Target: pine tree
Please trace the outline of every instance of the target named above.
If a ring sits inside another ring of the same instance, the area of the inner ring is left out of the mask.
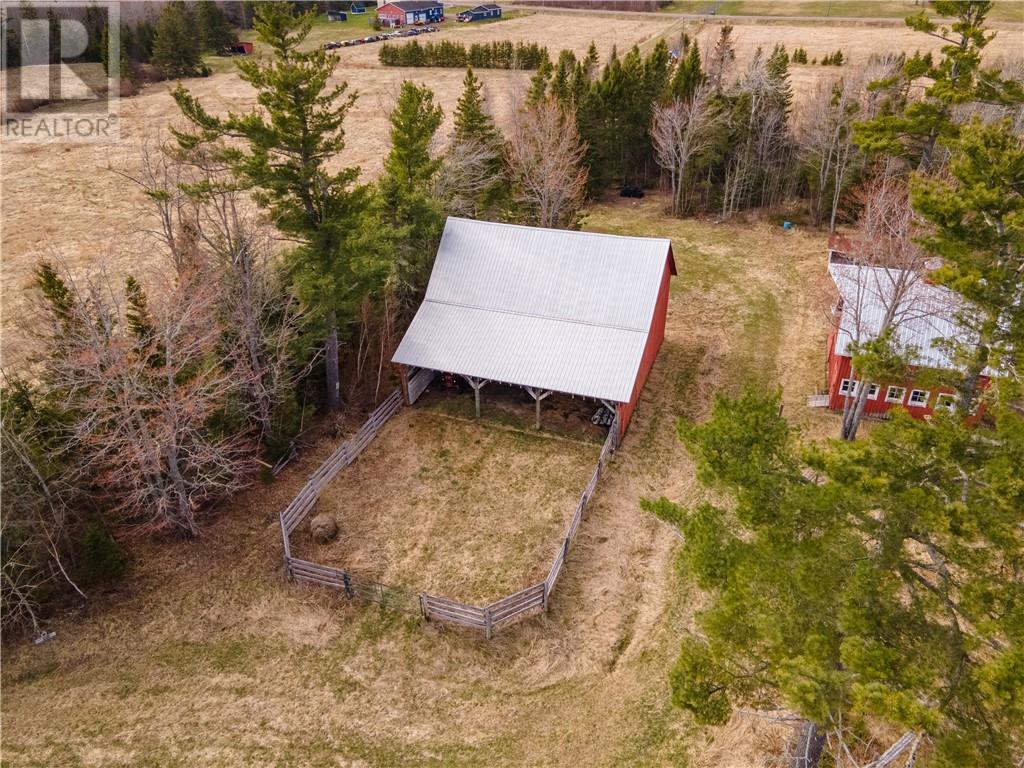
[[[958,131],[958,137],[951,145],[952,155],[948,177],[914,176],[911,187],[914,207],[933,227],[923,242],[926,248],[943,259],[943,266],[930,277],[962,295],[970,304],[962,320],[974,333],[974,338],[952,341],[965,369],[956,384],[959,392],[959,410],[964,413],[972,413],[979,399],[979,380],[985,368],[990,366],[1005,373],[1024,369],[1024,146],[1009,120],[988,125],[976,121]],[[1015,377],[1010,375],[1004,385],[1008,390]],[[1006,392],[1007,397],[1021,393]]]
[[[201,49],[209,52],[218,53],[235,41],[236,37],[223,10],[214,0],[199,0],[196,6],[195,14]]]
[[[327,169],[345,146],[343,122],[355,98],[345,83],[329,86],[338,60],[321,49],[301,50],[316,15],[293,16],[288,5],[265,3],[256,5],[254,23],[258,38],[270,50],[270,59],[242,59],[236,63],[241,79],[254,87],[261,110],[219,118],[209,114],[191,93],[179,86],[172,94],[194,131],[173,131],[185,152],[209,143],[217,150],[241,183],[252,187],[257,201],[270,212],[279,230],[302,244],[289,255],[289,272],[294,287],[306,310],[306,317],[326,339],[326,401],[329,409],[340,409],[339,362],[339,331],[356,313],[362,297],[377,282],[379,266],[361,257],[360,228],[367,202],[367,189],[353,186],[359,174],[358,168]],[[215,142],[228,135],[240,140],[225,148]]]
[[[157,21],[153,46],[152,62],[159,67],[167,78],[172,79],[186,78],[198,75],[202,72],[199,38],[196,33],[196,19],[192,8],[179,0],[174,0],[164,6]]]
[[[708,596],[698,617],[700,636],[686,636],[670,680],[674,703],[692,711],[699,723],[724,723],[735,706],[787,707],[811,721],[812,742],[823,746],[826,733],[838,755],[844,738],[879,722],[931,740],[929,754],[918,756],[932,766],[1010,767],[1024,743],[1024,681],[1016,640],[1024,629],[1016,573],[1024,553],[1019,524],[1024,502],[1024,419],[1006,410],[997,414],[995,434],[972,430],[951,414],[938,415],[930,422],[918,421],[901,412],[862,441],[804,449],[780,413],[778,396],[747,395],[736,401],[717,400],[710,421],[698,426],[681,425],[679,433],[696,461],[699,478],[732,501],[684,508],[663,499],[644,505],[682,530],[681,569]]]
[[[993,2],[969,0],[940,0],[934,3],[934,13],[955,19],[949,28],[936,26],[925,10],[907,19],[908,26],[943,41],[941,60],[935,65],[929,57],[914,56],[906,60],[900,76],[871,84],[872,89],[888,92],[898,88],[905,92],[894,94],[899,110],[885,111],[875,118],[856,124],[856,140],[865,151],[899,157],[922,172],[929,172],[937,163],[936,150],[940,142],[955,139],[959,129],[956,113],[958,105],[981,102],[1003,105],[1024,102],[1024,89],[1018,81],[1001,79],[998,71],[981,67],[981,53],[996,34],[987,32],[984,24]],[[923,98],[907,99],[905,93],[912,82],[924,77],[931,82],[924,90]]]
[[[597,75],[597,71],[600,64],[600,57],[595,43],[591,41],[585,57],[582,62],[585,74],[588,80],[593,80]]]
[[[688,47],[685,58],[681,58],[677,64],[670,87],[673,98],[687,102],[696,89],[705,79],[702,69],[699,47],[695,40]]]
[[[443,225],[442,211],[431,191],[431,183],[440,165],[440,159],[430,155],[430,146],[443,119],[443,111],[435,102],[430,88],[403,81],[395,108],[390,115],[392,148],[384,162],[384,172],[379,182],[379,187],[383,218],[387,228],[386,234],[394,257],[394,274],[400,299],[409,310],[425,288]]]
[[[486,145],[492,144],[500,139],[500,135],[491,116],[485,111],[482,90],[482,84],[475,76],[471,68],[467,68],[466,75],[463,82],[464,88],[454,111],[454,123],[455,127],[453,137],[457,141],[476,140]]]
[[[550,62],[545,58],[537,69],[530,82],[530,87],[527,94],[526,101],[527,106],[535,106],[541,102],[546,98],[548,86],[552,75],[552,68]]]

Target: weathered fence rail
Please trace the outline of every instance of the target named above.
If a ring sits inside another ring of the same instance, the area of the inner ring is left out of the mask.
[[[547,610],[551,593],[565,563],[585,511],[607,462],[618,446],[619,428],[617,420],[612,423],[597,462],[566,529],[545,580],[481,607],[425,593],[417,595],[405,590],[358,577],[345,570],[322,565],[290,556],[290,535],[306,517],[318,499],[321,491],[339,471],[353,462],[386,422],[402,405],[402,391],[396,390],[381,403],[356,434],[342,444],[312,474],[303,488],[280,514],[285,563],[291,579],[342,590],[350,598],[358,598],[403,611],[421,613],[425,618],[483,630],[488,640],[496,628],[536,609]],[[415,400],[431,381],[435,372],[423,369],[409,380],[410,399]]]

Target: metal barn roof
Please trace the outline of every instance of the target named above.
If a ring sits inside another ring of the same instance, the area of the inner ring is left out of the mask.
[[[658,297],[666,259],[671,259],[671,245],[668,239],[628,237],[500,224],[448,217],[424,300],[392,360],[396,363],[620,402],[630,401]]]
[[[830,257],[829,272],[843,300],[843,306],[834,352],[840,355],[851,355],[849,348],[853,341],[867,341],[878,336],[888,307],[893,303],[893,297],[897,291],[905,292],[895,311],[895,342],[905,351],[913,349],[912,364],[941,369],[956,369],[955,364],[939,343],[944,339],[966,339],[967,332],[955,317],[963,306],[962,300],[950,290],[929,282],[922,276],[893,269],[861,265]]]

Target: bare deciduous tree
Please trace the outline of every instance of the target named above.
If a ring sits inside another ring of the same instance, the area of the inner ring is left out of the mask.
[[[569,228],[576,226],[585,196],[587,173],[582,164],[585,148],[578,134],[575,117],[551,98],[526,109],[516,109],[507,146],[507,162],[521,202],[534,211],[533,224],[544,227]]]
[[[63,396],[65,409],[78,415],[70,429],[84,467],[96,486],[110,495],[113,511],[133,525],[167,527],[189,537],[199,532],[195,514],[201,505],[242,487],[253,467],[253,447],[244,429],[212,426],[212,422],[246,386],[245,373],[226,369],[218,359],[223,326],[217,319],[218,286],[200,273],[155,292],[152,303],[140,290],[130,290],[127,304],[102,273],[79,284],[68,273],[62,276],[69,297],[62,311],[49,311],[49,347],[44,361],[48,383]]]
[[[867,190],[857,233],[852,240],[852,265],[843,272],[845,282],[842,309],[854,349],[854,368],[851,372],[852,391],[845,397],[840,437],[847,440],[855,439],[869,397],[871,365],[858,361],[860,349],[865,360],[890,357],[898,367],[901,361],[914,354],[914,350],[900,348],[895,335],[901,326],[935,312],[936,308],[923,298],[918,290],[924,278],[926,254],[915,240],[918,218],[912,210],[906,185],[892,178],[882,177]],[[871,343],[880,348],[868,350]]]
[[[500,154],[498,149],[473,139],[452,142],[433,181],[433,191],[435,198],[443,201],[446,214],[476,218],[480,197],[494,186],[494,165]]]
[[[687,101],[675,99],[672,103],[655,108],[651,135],[659,165],[669,173],[672,199],[672,214],[681,215],[685,208],[685,183],[691,160],[711,145],[718,116],[710,104],[711,88],[702,82]]]
[[[168,146],[147,142],[140,146],[141,169],[137,174],[120,174],[143,189],[149,205],[140,212],[140,220],[155,220],[155,226],[142,232],[153,236],[168,256],[178,278],[186,280],[198,270],[219,286],[216,311],[228,331],[229,341],[223,348],[224,363],[241,372],[240,380],[248,387],[245,404],[262,440],[272,432],[275,409],[290,395],[301,372],[293,370],[290,349],[299,322],[297,305],[287,293],[275,265],[273,235],[209,146],[184,154]]]

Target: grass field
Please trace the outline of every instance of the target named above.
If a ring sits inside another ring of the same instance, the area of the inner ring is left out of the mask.
[[[712,8],[716,15],[783,16],[804,16],[826,18],[902,18],[917,13],[926,6],[921,0],[782,0],[723,0],[673,0],[659,10],[663,12],[698,14],[709,13]],[[989,16],[992,21],[1024,22],[1024,4],[1013,0],[998,0]]]
[[[119,280],[127,272],[143,272],[153,267],[152,246],[141,233],[146,227],[143,195],[116,171],[138,174],[138,149],[143,142],[167,140],[166,126],[181,119],[170,94],[171,83],[147,85],[138,96],[120,100],[121,143],[113,145],[27,144],[7,143],[0,154],[0,215],[3,223],[0,274],[4,363],[24,361],[32,345],[21,329],[32,271],[42,258],[61,261],[73,269],[87,269],[105,263]],[[442,144],[452,128],[451,116],[461,91],[464,73],[456,69],[409,69],[380,67],[376,44],[337,50],[340,63],[335,81],[346,81],[360,95],[346,122],[347,144],[340,162],[361,166],[364,181],[377,177],[388,148],[388,114],[403,79],[429,84],[447,116],[440,132]],[[635,43],[649,47],[658,36],[676,38],[685,30],[698,39],[703,50],[710,50],[722,22],[686,22],[651,14],[645,16],[567,15],[539,11],[489,24],[452,24],[429,39],[458,39],[468,43],[506,39],[540,43],[554,52],[566,47],[582,55],[593,40],[604,58],[615,45],[621,52]],[[737,51],[736,71],[740,71],[758,47],[769,51],[779,41],[789,49],[802,45],[814,59],[841,48],[852,65],[863,64],[874,52],[937,49],[938,42],[903,28],[758,23],[736,25],[733,33]],[[184,82],[214,113],[253,108],[254,92],[233,73],[234,59],[222,57],[216,60],[217,75]],[[508,125],[514,94],[526,94],[530,73],[484,70],[478,72],[499,125]],[[793,65],[791,75],[796,105],[819,83],[842,76],[842,68]],[[985,53],[993,59],[1019,53],[1020,28],[1002,28]],[[327,39],[340,37],[340,23],[321,22],[314,33]],[[346,22],[354,35],[362,20]]]
[[[825,236],[761,224],[679,221],[663,216],[664,199],[597,204],[587,215],[587,230],[672,237],[680,274],[672,283],[666,338],[622,447],[602,478],[547,616],[530,618],[487,641],[477,634],[394,616],[321,590],[288,584],[281,566],[276,514],[337,442],[324,438],[269,486],[254,488],[220,511],[197,542],[134,542],[134,574],[116,593],[95,595],[87,608],[73,608],[53,623],[58,638],[44,646],[10,646],[2,665],[5,766],[323,766],[687,765],[693,768],[763,768],[787,734],[783,727],[741,716],[725,729],[700,729],[670,703],[667,679],[681,635],[691,628],[701,597],[679,581],[673,564],[676,539],[668,528],[639,509],[640,497],[663,494],[685,503],[701,499],[690,460],[675,435],[675,420],[703,418],[716,391],[738,392],[747,383],[784,387],[785,413],[811,437],[835,431],[834,418],[802,407],[803,395],[822,382],[827,322]],[[395,479],[409,489],[426,482],[457,504],[460,492],[442,487],[464,474],[447,466],[470,440],[468,459],[501,450],[521,477],[549,453],[548,439],[508,432],[530,411],[484,412],[499,433],[477,439],[450,420],[471,398],[430,404],[416,418],[456,439],[445,458],[430,434],[409,442]],[[416,502],[406,512],[405,550],[438,545],[425,507]],[[566,444],[559,468],[582,468],[597,443]],[[476,565],[451,551],[434,558],[456,580]],[[494,508],[508,510],[529,489],[512,489]],[[349,470],[369,473],[381,458],[371,453]],[[330,494],[347,509],[343,477]],[[403,441],[401,418],[386,441]],[[467,498],[478,498],[480,485],[470,477]],[[375,477],[355,478],[367,494]],[[566,493],[579,483],[566,476]]]

